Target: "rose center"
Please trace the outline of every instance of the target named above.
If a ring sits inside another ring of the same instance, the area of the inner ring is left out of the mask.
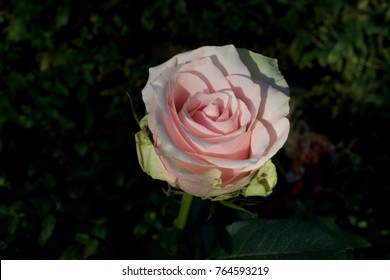
[[[224,110],[224,101],[218,98],[213,100],[208,104],[202,110],[207,117],[213,120],[215,120],[221,115]]]

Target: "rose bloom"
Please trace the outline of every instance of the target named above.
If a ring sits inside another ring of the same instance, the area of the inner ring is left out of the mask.
[[[149,78],[142,92],[147,114],[140,122],[141,131],[136,134],[137,154],[142,169],[155,179],[166,181],[169,185],[192,195],[212,199],[225,199],[239,194],[267,196],[276,183],[276,170],[270,160],[283,145],[287,139],[290,125],[287,116],[289,112],[289,88],[278,68],[276,60],[230,45],[225,46],[206,46],[179,54],[158,66],[149,69]]]

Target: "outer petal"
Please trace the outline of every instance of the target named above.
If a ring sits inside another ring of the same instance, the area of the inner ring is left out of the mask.
[[[249,75],[249,72],[242,59],[234,45],[220,46],[222,47],[214,46],[207,46],[201,47],[197,49],[184,52],[178,54],[173,57],[167,61],[157,66],[149,68],[149,77],[146,85],[157,78],[164,70],[171,69],[175,68],[177,65],[182,64],[201,58],[206,57],[215,56],[218,60],[217,66],[223,66],[222,69],[224,69],[228,75],[234,74],[238,74]]]
[[[249,183],[252,179],[254,174],[256,173],[252,172],[249,172],[251,173],[242,173],[240,174],[245,174],[247,175],[236,177],[235,181],[223,186],[223,188],[215,188],[209,192],[208,197],[203,197],[206,198],[210,198],[213,200],[220,200],[227,199],[230,197],[225,195],[227,194],[231,194],[242,189],[249,184]]]
[[[289,113],[289,90],[288,85],[278,67],[277,60],[250,51],[245,49],[237,49],[240,57],[249,70],[253,80],[261,87],[261,102],[258,114],[257,119],[262,120],[266,120],[262,123],[266,126],[273,126],[273,131],[268,131],[275,136],[275,141],[271,141],[271,145],[279,149],[285,142],[288,134],[289,126],[288,120],[285,118]],[[282,143],[276,143],[272,143],[277,141]]]
[[[153,144],[150,139],[146,130],[142,128],[142,130],[135,134],[136,146],[138,158],[141,167],[143,171],[150,175],[152,178],[162,180],[167,182],[172,185],[176,184],[175,183],[175,179],[172,174],[167,171],[163,165],[161,161],[154,148]],[[141,119],[141,124],[145,122],[146,115],[142,121]]]
[[[283,118],[272,124],[268,123],[264,120],[262,120],[262,121],[264,125],[269,131],[270,136],[274,138],[271,145],[269,147],[265,153],[268,159],[275,155],[279,149],[283,146],[286,141],[288,137],[290,125],[289,121],[287,118]]]
[[[167,90],[171,90],[170,85],[171,87],[170,79],[170,75],[174,71],[168,70],[160,73],[158,79],[148,82],[142,91],[142,97],[145,104],[146,110],[149,116],[148,121],[149,129],[155,134],[156,122],[156,112],[159,107],[163,110],[165,114],[168,114],[168,110],[167,99],[166,94]]]
[[[215,168],[213,168],[202,174],[186,173],[177,173],[178,176],[177,185],[183,191],[196,196],[204,198],[211,196],[214,196],[212,191],[221,189],[221,171]]]
[[[289,94],[289,90],[288,85],[280,71],[278,67],[277,60],[272,58],[267,57],[250,51],[246,49],[237,49],[239,54],[240,58],[249,70],[253,80],[259,82],[263,82],[277,89],[283,93],[288,96]]]
[[[260,119],[264,119],[268,120],[272,122],[285,117],[289,114],[289,102],[290,98],[280,91],[263,83],[260,83],[261,93],[261,102],[257,118]]]
[[[236,74],[248,76],[250,75],[248,69],[245,65],[241,59],[237,50],[234,45],[226,45],[221,47],[213,46],[205,46],[197,49],[189,53],[185,60],[186,62],[196,60],[205,57],[211,57],[214,64],[221,70],[222,70],[225,76],[230,75]],[[182,64],[185,61],[181,61]]]
[[[246,49],[238,49],[239,56],[248,68],[255,83],[259,84],[261,91],[261,102],[257,117],[262,123],[267,130],[270,138],[270,143],[268,148],[265,152],[264,156],[257,165],[259,167],[263,164],[264,159],[268,160],[270,158],[275,155],[278,150],[282,147],[287,139],[290,125],[287,116],[289,113],[289,90],[288,85],[278,67],[277,60],[250,51]]]
[[[221,69],[216,66],[213,61],[211,57],[206,57],[195,61],[184,64],[180,67],[179,72],[179,76],[186,73],[191,75],[191,80],[197,77],[203,81],[207,85],[210,92],[215,92],[229,89],[230,87],[229,83],[227,83],[221,70]],[[189,89],[190,93],[191,92],[197,91]],[[191,85],[191,81],[189,84],[187,79],[187,84]]]

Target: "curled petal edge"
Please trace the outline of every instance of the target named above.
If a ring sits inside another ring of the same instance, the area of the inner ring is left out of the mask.
[[[156,152],[153,144],[149,136],[147,128],[147,115],[140,122],[141,130],[135,134],[136,147],[138,159],[142,170],[154,179],[162,180],[167,182],[171,185],[175,185],[175,178],[167,171]]]

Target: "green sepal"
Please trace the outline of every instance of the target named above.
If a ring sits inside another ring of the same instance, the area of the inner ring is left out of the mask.
[[[134,117],[138,125],[141,127],[140,119],[139,118],[136,112],[133,100],[132,100],[131,96],[127,91],[126,93],[130,101],[131,110]]]
[[[220,200],[219,202],[223,205],[231,208],[237,210],[242,211],[249,214],[253,216],[255,216],[255,214],[246,209],[231,202],[224,200]]]
[[[275,166],[269,159],[260,169],[254,178],[250,181],[249,185],[241,190],[241,194],[245,197],[256,196],[260,196],[265,197],[271,194],[273,189],[277,182],[277,174]]]
[[[135,134],[136,147],[138,159],[142,170],[154,179],[165,181],[172,185],[176,184],[175,183],[175,178],[167,171],[156,152],[152,141],[150,137],[149,132],[147,128],[147,115],[142,119],[140,120],[140,124],[141,130]]]

